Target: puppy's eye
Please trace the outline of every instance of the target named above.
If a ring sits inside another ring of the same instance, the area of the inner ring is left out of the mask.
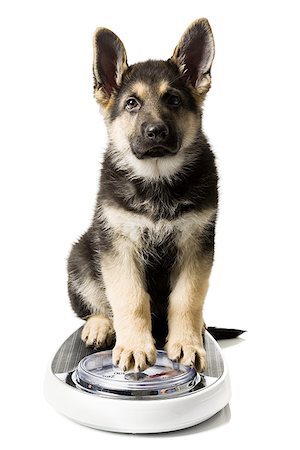
[[[167,98],[167,104],[172,107],[179,107],[181,104],[181,99],[179,95],[174,94],[170,94]]]
[[[126,102],[125,106],[126,110],[130,111],[134,110],[139,109],[141,105],[140,104],[136,98],[132,97],[130,97]]]

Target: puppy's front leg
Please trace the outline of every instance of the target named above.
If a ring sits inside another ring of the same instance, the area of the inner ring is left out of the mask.
[[[116,334],[116,344],[113,350],[113,362],[118,365],[123,370],[130,370],[141,371],[154,364],[156,359],[156,350],[151,332],[151,323],[150,300],[149,294],[145,290],[142,266],[139,261],[133,244],[125,238],[122,238],[115,247],[114,251],[104,256],[101,265],[106,294],[112,308],[114,327]]]
[[[169,298],[168,321],[169,330],[166,347],[170,359],[176,360],[187,365],[193,365],[199,371],[203,371],[206,365],[206,355],[203,343],[202,331],[203,325],[203,320],[202,313],[204,301],[207,291],[211,264],[192,254],[184,258],[181,266],[173,277],[173,289]]]

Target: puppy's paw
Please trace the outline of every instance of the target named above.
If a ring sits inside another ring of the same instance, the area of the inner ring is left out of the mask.
[[[117,344],[113,350],[113,363],[119,366],[122,371],[134,370],[135,372],[144,371],[148,367],[154,364],[156,360],[157,353],[156,349],[154,345],[154,341],[152,337],[148,338],[142,336],[138,336],[134,339],[131,339],[128,343],[123,341],[119,342],[117,340]]]
[[[110,346],[112,344],[114,337],[114,332],[111,320],[101,315],[95,315],[88,318],[82,330],[81,339],[85,342],[86,346],[91,346],[95,348],[106,347]]]
[[[168,342],[166,346],[166,350],[170,359],[185,365],[192,366],[199,372],[203,372],[206,367],[206,354],[205,350],[203,346],[199,344],[194,344],[178,342]]]

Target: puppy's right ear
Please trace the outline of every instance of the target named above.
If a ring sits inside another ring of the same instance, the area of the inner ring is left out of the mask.
[[[117,89],[121,82],[124,71],[127,69],[127,58],[124,46],[120,39],[111,31],[105,28],[98,28],[94,35],[94,60],[93,65],[95,97],[104,108],[108,103],[112,95]]]

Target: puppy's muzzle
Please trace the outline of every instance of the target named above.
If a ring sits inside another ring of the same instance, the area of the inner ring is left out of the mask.
[[[143,123],[141,129],[141,138],[137,147],[134,152],[138,159],[150,158],[154,158],[166,156],[170,156],[175,155],[178,151],[178,140],[175,134],[164,122],[160,121],[161,122],[149,123]]]

